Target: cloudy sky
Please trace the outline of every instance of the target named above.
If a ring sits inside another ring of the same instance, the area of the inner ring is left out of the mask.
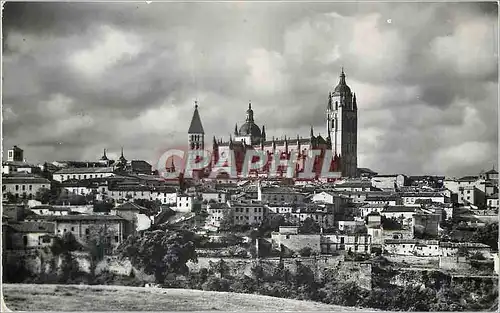
[[[328,93],[337,83],[341,65],[345,68],[348,83],[357,96],[359,112],[358,159],[359,167],[368,167],[381,173],[464,175],[491,168],[498,160],[498,27],[496,4],[432,3],[234,3],[7,3],[4,9],[3,75],[3,143],[6,148],[16,144],[24,149],[28,161],[75,159],[93,160],[100,157],[105,147],[115,156],[123,145],[127,159],[144,159],[154,163],[163,150],[185,144],[194,101],[198,100],[207,142],[214,136],[228,138],[236,123],[244,122],[248,100],[252,101],[257,125],[266,125],[267,136],[308,136],[311,124],[317,133],[325,135],[325,111]]]

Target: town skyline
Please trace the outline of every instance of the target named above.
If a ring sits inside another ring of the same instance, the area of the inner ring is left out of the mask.
[[[308,134],[311,126],[325,137],[325,111],[329,93],[337,84],[341,66],[345,68],[347,83],[355,90],[359,106],[358,166],[370,168],[380,173],[435,174],[450,176],[472,175],[497,165],[498,151],[498,24],[495,5],[462,3],[452,4],[409,4],[261,3],[178,4],[170,3],[136,4],[11,4],[4,10],[4,88],[3,99],[4,151],[15,144],[23,148],[28,161],[37,162],[71,159],[82,160],[97,160],[106,148],[110,158],[118,158],[122,145],[127,159],[143,159],[156,165],[155,158],[164,150],[185,145],[194,102],[198,101],[207,146],[213,137],[227,139],[234,128],[234,121],[243,124],[248,101],[252,102],[257,126],[265,124],[268,138],[285,134],[293,139]],[[37,17],[40,12],[50,12],[52,19]],[[206,14],[207,10],[214,11],[222,10],[225,14]]]

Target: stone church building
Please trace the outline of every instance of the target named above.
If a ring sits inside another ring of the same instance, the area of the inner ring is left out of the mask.
[[[321,154],[314,167],[314,171],[319,173],[321,166],[320,160],[326,150],[331,150],[333,157],[333,161],[330,167],[331,171],[338,171],[342,173],[342,177],[355,177],[357,172],[357,106],[356,97],[346,82],[346,76],[342,68],[338,85],[329,93],[325,114],[327,138],[324,138],[320,135],[315,136],[312,126],[308,137],[291,137],[283,136],[284,139],[270,138],[266,136],[265,126],[260,127],[256,124],[251,103],[247,106],[245,122],[241,126],[235,125],[234,136],[230,136],[229,140],[218,139],[213,136],[212,149],[212,159],[211,166],[215,165],[220,158],[226,158],[230,149],[234,152],[238,172],[240,174],[245,153],[250,150],[259,150],[268,152],[268,159],[272,159],[273,155],[279,154],[281,159],[286,159],[290,157],[292,151],[298,152],[299,160],[304,160],[309,150],[320,150]],[[188,140],[189,150],[205,149],[205,135],[198,109],[198,105],[195,105],[195,109],[188,132]],[[304,162],[298,161],[296,173],[300,172],[304,167]],[[264,167],[263,171],[269,171],[269,164]]]

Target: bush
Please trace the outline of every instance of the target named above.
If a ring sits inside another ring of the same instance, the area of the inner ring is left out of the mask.
[[[297,252],[303,257],[310,257],[312,254],[312,249],[309,247],[305,247],[301,249]]]

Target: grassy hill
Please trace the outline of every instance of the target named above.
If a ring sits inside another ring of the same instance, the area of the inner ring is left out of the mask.
[[[133,311],[198,311],[211,310],[234,311],[355,311],[355,308],[336,306],[307,301],[292,300],[256,295],[181,289],[159,289],[138,287],[110,286],[60,285],[7,284],[3,284],[3,295],[6,306],[11,310],[34,311],[55,311],[59,310],[70,311],[109,311],[114,310]]]

